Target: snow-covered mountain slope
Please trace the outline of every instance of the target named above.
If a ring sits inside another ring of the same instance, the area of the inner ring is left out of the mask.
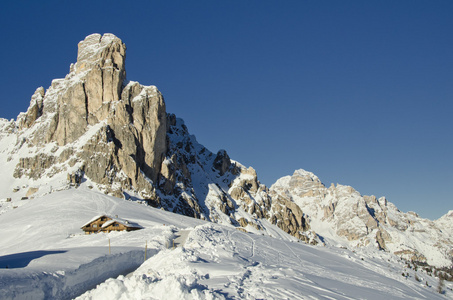
[[[224,226],[156,209],[138,202],[124,200],[93,191],[83,185],[79,188],[57,192],[31,200],[28,204],[3,214],[0,219],[0,240],[0,299],[59,299],[70,298],[80,295],[79,299],[306,299],[360,299],[445,299],[436,290],[438,279],[428,275],[422,270],[416,271],[406,268],[405,264],[388,253],[380,252],[380,256],[364,256],[343,248],[306,245],[274,227],[275,232],[281,232],[276,238],[255,234],[245,233],[232,226]],[[141,225],[145,229],[129,232],[116,232],[85,235],[80,227],[94,216],[101,214],[117,215]],[[171,242],[182,232],[188,234],[184,243],[173,249]],[[451,287],[448,282],[444,288],[446,297],[452,297]],[[108,277],[112,277],[94,289],[82,294],[86,290],[102,282]],[[4,262],[12,262],[7,270],[3,267]],[[143,260],[147,246],[147,261]],[[401,272],[408,273],[407,278],[402,276]],[[138,267],[132,274],[125,275]],[[415,280],[416,273],[420,281]]]
[[[450,210],[449,212],[437,220],[434,221],[437,226],[438,227],[442,229],[446,230],[450,232],[453,232],[453,210]]]
[[[310,225],[315,232],[325,238],[349,247],[368,247],[391,252],[408,260],[439,266],[451,266],[453,261],[453,243],[452,216],[451,212],[435,222],[420,217],[414,212],[404,213],[400,211],[383,197],[378,199],[373,196],[364,196],[349,186],[338,185],[327,188],[323,185],[317,176],[304,170],[296,170],[292,176],[287,176],[280,179],[270,188],[273,197],[284,197],[300,206],[309,220]]]

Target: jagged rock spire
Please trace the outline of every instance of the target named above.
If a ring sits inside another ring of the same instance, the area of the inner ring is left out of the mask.
[[[71,158],[71,164],[78,163],[85,174],[95,182],[106,185],[116,181],[115,177],[120,176],[122,188],[131,188],[142,191],[143,198],[153,198],[153,184],[157,179],[166,150],[166,113],[165,104],[162,96],[155,86],[143,86],[136,82],[125,84],[126,74],[125,66],[126,48],[125,44],[113,34],[91,34],[78,44],[77,62],[71,65],[69,74],[63,79],[56,79],[46,92],[41,88],[34,94],[27,113],[19,115],[17,122],[20,130],[29,128],[33,133],[28,141],[32,145],[39,146],[54,142],[62,149],[58,158],[39,155],[22,161],[17,167],[16,177],[31,173],[35,177],[40,175],[45,170],[35,170],[37,166],[42,169],[50,165],[49,161],[67,162]],[[116,194],[123,196],[119,188]]]
[[[79,43],[77,63],[72,67],[72,71],[67,77],[69,87],[60,94],[59,109],[57,125],[52,140],[56,140],[59,145],[63,145],[72,142],[81,136],[86,130],[87,125],[92,125],[106,119],[109,115],[111,103],[120,99],[124,81],[126,76],[125,63],[126,47],[119,38],[111,34],[106,34],[102,36],[99,34],[92,34]]]
[[[119,100],[121,96],[121,92],[126,75],[125,65],[126,47],[124,43],[118,38],[112,34],[105,34],[102,36],[99,34],[93,34],[88,36],[78,44],[78,53],[77,62],[74,67],[75,74],[86,72],[86,77],[85,86],[88,117],[88,123],[91,124],[107,118],[108,106],[103,104]]]

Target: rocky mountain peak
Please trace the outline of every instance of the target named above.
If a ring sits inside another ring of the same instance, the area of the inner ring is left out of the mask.
[[[36,154],[30,153],[18,163],[15,173],[16,177],[28,176],[37,179],[48,171],[52,174],[67,171],[68,167],[50,171],[56,162],[68,166],[78,174],[83,173],[96,183],[108,186],[111,193],[122,196],[122,188],[139,189],[143,198],[155,199],[153,182],[157,181],[162,161],[166,151],[166,112],[164,99],[155,86],[143,86],[136,82],[125,83],[126,76],[125,63],[126,47],[122,41],[112,34],[91,34],[78,44],[77,62],[71,65],[70,72],[64,79],[55,79],[46,91],[42,88],[38,88],[32,97],[30,106],[26,113],[19,115],[16,123],[20,134],[24,136],[19,148],[24,144],[37,147]],[[56,143],[53,153],[40,153],[45,146]],[[110,185],[115,182],[119,185],[116,188]]]
[[[77,73],[79,73],[91,68],[96,65],[103,67],[112,67],[123,72],[125,71],[125,62],[126,46],[119,38],[112,34],[107,33],[102,36],[96,33],[88,36],[78,44],[77,64],[74,66]]]
[[[295,170],[292,176],[293,177],[303,177],[309,179],[311,179],[313,181],[319,181],[319,179],[314,173],[307,171],[303,169],[297,169],[299,170]]]
[[[296,188],[302,190],[312,189],[313,186],[322,187],[324,186],[321,182],[318,177],[311,172],[306,171],[302,169],[300,169],[295,171],[293,175],[291,177],[289,183],[289,187],[294,188]]]
[[[126,47],[122,41],[112,34],[92,34],[79,43],[77,62],[71,65],[70,72],[64,79],[56,79],[45,93],[43,88],[39,88],[32,97],[30,106],[26,113],[18,116],[19,129],[31,128],[36,122],[40,123],[34,135],[33,144],[48,143],[54,141],[61,146],[73,142],[82,136],[89,126],[107,119],[110,115],[112,103],[120,100],[126,77],[125,63]]]

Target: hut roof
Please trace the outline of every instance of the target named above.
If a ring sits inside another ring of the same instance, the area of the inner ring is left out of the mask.
[[[104,214],[102,215],[98,215],[94,217],[89,221],[82,226],[82,228],[90,224],[98,219],[102,217],[106,217],[110,219],[103,224],[101,228],[104,228],[116,222],[125,226],[125,227],[132,228],[144,228],[137,223],[129,221],[121,218],[109,216],[109,215]]]
[[[95,221],[100,218],[104,216],[107,217],[111,218],[109,216],[105,215],[98,215],[94,217],[89,221],[82,226],[83,227],[84,227]]]
[[[110,225],[116,222],[125,226],[125,227],[132,228],[144,228],[137,223],[131,222],[130,222],[127,220],[122,219],[118,218],[112,218],[112,219],[106,222],[102,225],[102,228],[108,227]]]

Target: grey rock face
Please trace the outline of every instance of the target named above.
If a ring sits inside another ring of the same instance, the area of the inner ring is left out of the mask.
[[[42,115],[43,103],[43,98],[45,93],[43,87],[39,87],[35,92],[31,98],[31,100],[29,108],[26,113],[19,115],[18,120],[18,125],[20,129],[26,128],[30,128],[38,118]]]
[[[85,85],[88,119],[88,124],[94,124],[104,119],[108,116],[109,108],[109,104],[120,99],[124,81],[126,77],[125,63],[126,51],[126,47],[120,39],[111,34],[106,34],[102,37],[98,34],[94,34],[84,38],[86,39],[78,44],[78,57],[75,66],[75,73],[80,74],[86,72],[86,81]]]
[[[225,174],[226,170],[227,171],[231,164],[230,158],[225,150],[219,150],[215,159],[213,165],[214,168],[219,171],[221,176]]]
[[[53,166],[56,160],[54,156],[50,155],[43,154],[39,154],[32,157],[20,158],[19,162],[14,173],[14,177],[19,178],[24,175],[28,177],[36,180],[40,178],[46,171],[48,169]]]
[[[74,67],[74,71],[70,75],[67,81],[72,81],[70,85],[60,96],[58,100],[58,119],[52,140],[56,141],[61,146],[74,141],[80,137],[86,130],[88,125],[94,125],[108,117],[112,103],[120,99],[123,83],[126,77],[125,64],[126,47],[120,39],[110,34],[106,34],[102,36],[98,34],[94,34],[87,37],[78,44],[78,55],[77,62]]]
[[[83,82],[79,81],[68,88],[64,94],[63,93],[59,99],[56,127],[49,128],[53,134],[50,141],[56,141],[59,146],[63,146],[76,140],[87,130],[87,120],[86,97],[85,86]]]
[[[27,113],[18,116],[19,129],[30,129],[33,133],[27,143],[39,147],[55,142],[57,146],[56,154],[49,157],[41,155],[22,159],[16,170],[15,177],[24,175],[33,178],[38,178],[58,160],[59,163],[78,164],[83,172],[93,181],[103,185],[110,185],[114,182],[121,182],[120,187],[110,193],[121,195],[120,188],[137,190],[145,198],[156,200],[153,184],[158,178],[166,148],[166,115],[164,99],[155,86],[143,86],[134,82],[125,85],[126,73],[125,67],[126,47],[119,38],[111,34],[92,34],[79,43],[77,61],[71,68],[71,72],[63,79],[54,80],[50,88],[44,94],[44,89],[40,88],[34,94]],[[56,170],[57,173],[65,170]]]

